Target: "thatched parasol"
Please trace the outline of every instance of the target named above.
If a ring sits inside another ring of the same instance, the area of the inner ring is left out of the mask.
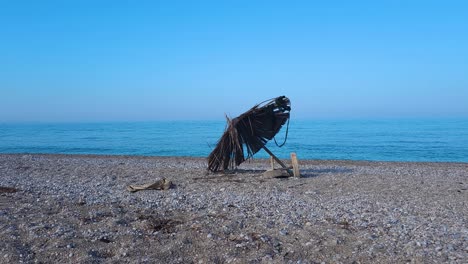
[[[226,115],[227,121],[227,126],[224,133],[217,144],[215,148],[210,154],[208,158],[208,169],[213,172],[224,170],[240,165],[241,163],[250,158],[262,148],[278,161],[282,165],[283,165],[265,146],[268,140],[271,140],[279,131],[284,124],[289,120],[291,107],[290,101],[286,96],[281,96],[276,98],[268,100],[256,105],[248,111],[236,118],[230,120]]]

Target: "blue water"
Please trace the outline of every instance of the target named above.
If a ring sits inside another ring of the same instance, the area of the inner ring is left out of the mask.
[[[290,152],[296,152],[300,159],[337,159],[387,161],[443,161],[468,162],[468,119],[392,119],[390,120],[312,120],[307,121],[291,120],[288,139],[286,145],[279,149],[272,141],[266,146],[281,158],[289,158]],[[216,144],[225,127],[225,121],[159,121],[155,122],[77,123],[62,123],[0,124],[0,153],[46,153],[91,154],[144,155],[155,156],[185,156],[206,157]],[[276,137],[279,144],[283,141],[285,134],[285,126]],[[254,157],[267,157],[266,153],[262,150]]]

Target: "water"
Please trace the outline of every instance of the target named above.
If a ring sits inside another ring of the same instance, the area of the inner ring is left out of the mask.
[[[289,158],[290,152],[296,152],[300,159],[334,159],[388,161],[443,161],[468,162],[468,119],[394,119],[390,120],[291,120],[288,139],[285,147],[279,148],[272,141],[266,146],[281,158]],[[225,127],[225,121],[159,121],[155,122],[77,123],[62,123],[0,124],[0,153],[54,153],[77,154],[99,154],[207,157],[216,144]],[[282,142],[285,135],[285,126],[277,136],[278,144]],[[267,157],[266,153],[262,150],[254,157]]]

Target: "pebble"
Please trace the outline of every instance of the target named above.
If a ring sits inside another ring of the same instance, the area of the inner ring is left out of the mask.
[[[262,261],[267,263],[273,260],[273,257],[270,255],[268,254],[262,257]]]

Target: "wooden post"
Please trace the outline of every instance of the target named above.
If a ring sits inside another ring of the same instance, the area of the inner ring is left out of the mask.
[[[267,146],[263,146],[263,149],[277,162],[287,171],[290,176],[293,176],[294,175],[284,163],[278,158],[267,148],[265,147]]]
[[[291,160],[293,169],[293,173],[295,177],[301,177],[299,167],[299,165],[296,153],[291,153],[290,156],[291,156]]]
[[[274,170],[274,160],[273,156],[270,156],[270,158],[271,170]]]

